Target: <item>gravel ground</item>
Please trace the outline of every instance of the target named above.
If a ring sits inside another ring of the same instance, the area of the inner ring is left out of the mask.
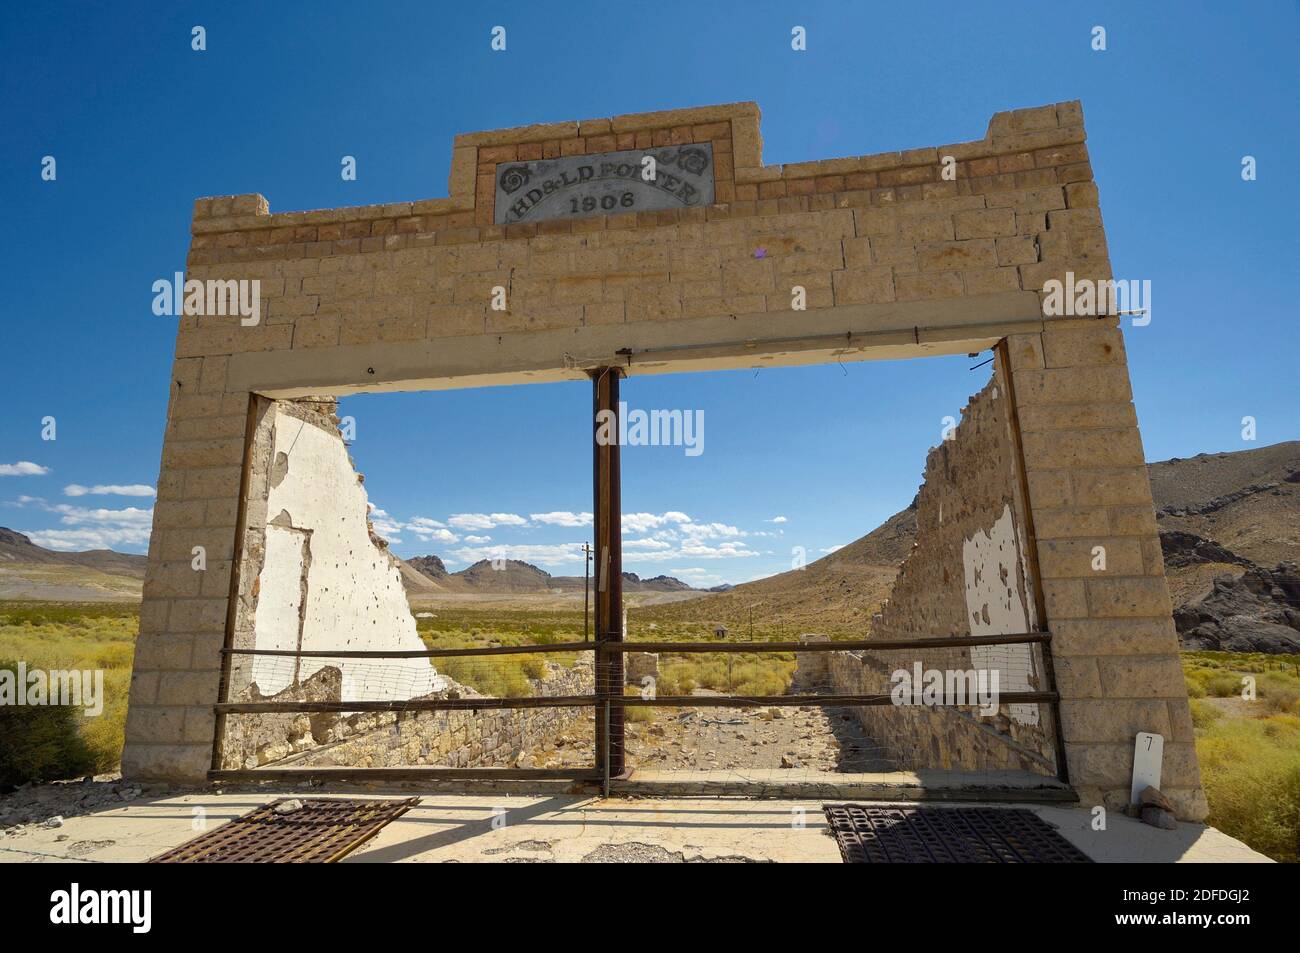
[[[26,785],[0,797],[0,836],[15,834],[30,826],[61,827],[63,819],[107,809],[161,793],[179,793],[177,789],[161,786],[147,786],[122,781],[120,774],[102,774],[77,780],[56,782],[40,785]]]
[[[830,772],[872,772],[896,770],[847,710],[812,707],[775,707],[764,709],[656,709],[653,721],[626,724],[628,759],[634,767],[664,770],[732,770],[790,768]],[[577,723],[531,753],[533,767],[571,767],[592,763],[593,742],[589,724]]]

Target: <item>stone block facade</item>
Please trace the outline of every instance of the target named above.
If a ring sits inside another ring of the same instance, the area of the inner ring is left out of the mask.
[[[1118,319],[1043,317],[1043,288],[1050,279],[1106,280],[1111,271],[1079,102],[997,113],[981,139],[890,153],[765,166],[756,105],[743,103],[468,134],[455,138],[448,197],[361,207],[273,214],[260,194],[206,198],[195,203],[187,279],[260,281],[261,321],[250,327],[227,315],[181,315],[123,759],[128,776],[201,780],[210,764],[221,658],[232,616],[253,394],[276,398],[580,379],[588,367],[622,365],[628,374],[959,353],[1004,343],[1027,469],[1027,541],[1042,564],[1042,621],[1055,633],[1070,776],[1086,799],[1125,799],[1134,732],[1164,729],[1166,785],[1188,817],[1205,812]],[[710,206],[494,226],[494,178],[502,162],[704,142],[713,144],[716,202]],[[1089,569],[1086,544],[1106,544],[1114,559],[1104,575]],[[191,569],[193,546],[207,547],[207,570]],[[795,287],[805,290],[807,310],[795,310]],[[495,289],[505,290],[505,309],[493,308]]]

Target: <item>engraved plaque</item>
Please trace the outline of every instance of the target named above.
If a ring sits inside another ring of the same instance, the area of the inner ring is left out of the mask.
[[[561,218],[586,218],[591,216],[703,206],[711,204],[714,198],[714,172],[712,142],[499,164],[496,169],[495,224],[509,225]],[[647,155],[654,158],[654,178],[648,181],[645,176]]]

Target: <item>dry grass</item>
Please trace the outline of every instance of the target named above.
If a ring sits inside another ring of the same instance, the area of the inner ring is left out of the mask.
[[[74,722],[89,753],[89,770],[110,771],[120,762],[135,640],[138,632],[138,606],[113,604],[53,604],[0,602],[0,658],[23,660],[29,669],[64,670],[102,670],[104,674],[104,710],[99,716],[88,718],[76,711]]]
[[[1210,810],[1209,823],[1280,862],[1300,862],[1300,658],[1239,653],[1200,652],[1184,654],[1183,660],[1191,701],[1197,751]],[[1219,700],[1240,699],[1245,675],[1255,677],[1256,700],[1228,703]]]

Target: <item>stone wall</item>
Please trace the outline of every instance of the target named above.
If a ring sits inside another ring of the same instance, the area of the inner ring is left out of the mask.
[[[256,767],[275,762],[322,743],[339,717],[330,713],[259,713],[230,715],[225,719],[221,750],[221,768]],[[342,673],[338,667],[322,667],[309,677],[270,695],[263,695],[255,682],[234,695],[232,701],[309,701],[313,702],[336,701],[342,698]]]
[[[1025,534],[1043,576],[1042,622],[1053,631],[1070,776],[1084,798],[1118,807],[1126,799],[1135,731],[1157,730],[1166,736],[1164,786],[1187,817],[1205,814],[1189,716],[1118,319],[1045,316],[1042,305],[1048,280],[1108,280],[1112,275],[1079,102],[997,113],[980,140],[880,154],[765,166],[756,104],[742,103],[476,133],[455,138],[448,197],[365,207],[274,213],[256,194],[200,199],[195,203],[187,279],[261,281],[261,322],[245,327],[237,317],[187,314],[180,318],[123,761],[129,777],[200,780],[209,765],[231,593],[246,593],[235,569],[252,394],[279,397],[582,379],[590,368],[620,366],[629,374],[961,353],[1005,343],[1007,385],[1014,387],[1028,483]],[[499,166],[544,157],[711,142],[716,184],[714,205],[502,226],[493,224]],[[1100,544],[1112,554],[1104,574],[1091,570],[1089,553]],[[209,553],[205,572],[190,568],[196,544]],[[493,289],[505,289],[507,307],[495,309]],[[808,309],[794,311],[799,287]]]
[[[397,767],[423,765],[464,768],[514,766],[522,755],[535,751],[556,733],[591,712],[584,708],[528,708],[368,713],[330,713],[275,717],[289,720],[269,739],[257,716],[231,715],[228,720],[224,767],[296,766]],[[530,680],[534,696],[589,695],[595,689],[591,661],[579,660],[570,669],[549,661],[544,677]],[[448,680],[446,687],[428,698],[482,698],[472,689]]]
[[[1004,709],[990,719],[963,708],[893,705],[851,709],[871,738],[883,748],[888,758],[902,770],[940,770],[975,774],[1017,770],[1052,777],[1055,772],[1051,750],[1038,735],[1011,732],[1013,722]],[[869,694],[888,694],[893,686],[889,676],[900,665],[902,653],[826,652],[826,683],[836,693]]]
[[[924,482],[917,495],[917,538],[880,613],[872,621],[870,638],[905,639],[1024,633],[1032,629],[1034,597],[1023,526],[1023,502],[1019,499],[1017,465],[1005,384],[998,368],[989,383],[963,407],[960,422],[927,457]],[[1045,705],[1001,705],[996,715],[982,715],[969,708],[918,706],[860,707],[853,710],[870,735],[887,749],[895,762],[910,768],[985,771],[1013,768],[1055,774],[1050,718]],[[996,672],[999,692],[1044,690],[1041,661],[1028,645],[898,651],[831,653],[818,673],[837,693],[888,694],[893,687],[891,674],[900,669],[911,672],[918,662],[923,670]],[[801,666],[815,655],[800,655]]]

